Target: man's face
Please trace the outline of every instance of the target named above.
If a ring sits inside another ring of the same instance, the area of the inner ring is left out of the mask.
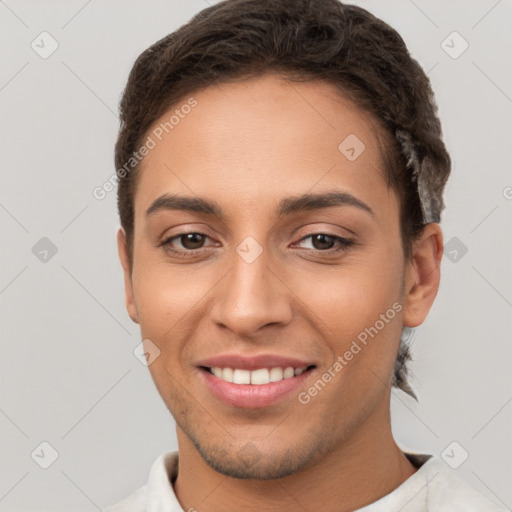
[[[399,227],[399,203],[393,190],[388,188],[376,138],[369,117],[324,82],[286,83],[273,74],[249,81],[207,88],[193,95],[197,103],[144,159],[136,193],[133,270],[127,286],[128,308],[133,319],[140,323],[142,336],[158,347],[160,354],[149,367],[156,386],[178,425],[178,438],[187,436],[211,467],[234,477],[275,478],[306,468],[320,458],[355,443],[389,423],[389,385],[402,327],[401,303],[405,269]],[[165,195],[200,199],[214,204],[218,211],[173,208],[168,201],[153,202]],[[290,201],[306,194],[313,196],[333,193],[345,194],[341,200],[322,205]],[[153,126],[169,119],[179,104]]]

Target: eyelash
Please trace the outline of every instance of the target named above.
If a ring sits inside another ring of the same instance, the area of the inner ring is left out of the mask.
[[[354,241],[340,236],[322,232],[316,232],[307,235],[298,242],[302,242],[307,239],[319,235],[323,235],[328,237],[339,243],[341,245],[336,249],[332,248],[324,250],[312,249],[308,249],[311,253],[323,255],[345,251],[356,243]],[[179,239],[187,235],[195,234],[210,238],[208,235],[200,232],[185,232],[166,239],[159,245],[164,247],[165,250],[175,256],[182,257],[184,258],[193,256],[204,249],[206,249],[204,246],[197,249],[192,249],[176,250],[171,245],[172,241]]]

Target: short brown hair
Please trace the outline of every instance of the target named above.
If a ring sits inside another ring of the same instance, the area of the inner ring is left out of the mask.
[[[132,69],[120,103],[120,128],[115,150],[115,162],[118,178],[118,207],[121,224],[126,233],[130,259],[133,254],[134,204],[138,164],[127,171],[127,165],[142,144],[151,126],[174,105],[187,95],[211,85],[249,77],[258,77],[267,72],[278,72],[286,80],[323,80],[337,86],[341,93],[372,114],[386,142],[382,155],[386,166],[388,185],[393,187],[400,200],[400,226],[405,257],[409,257],[412,243],[428,222],[439,222],[444,205],[442,195],[450,171],[451,161],[444,144],[434,96],[428,77],[416,60],[411,57],[401,36],[391,27],[361,7],[343,4],[337,0],[225,0],[198,13],[185,25],[152,45],[138,57]],[[392,384],[415,396],[407,382],[407,361],[410,357],[408,345],[401,340]]]

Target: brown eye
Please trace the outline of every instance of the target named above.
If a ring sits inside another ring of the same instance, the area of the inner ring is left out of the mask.
[[[201,248],[204,243],[206,237],[199,233],[188,233],[177,238],[181,241],[181,245],[186,249],[191,250]]]
[[[175,254],[179,253],[184,255],[188,253],[194,253],[195,250],[203,248],[206,240],[211,238],[201,233],[193,232],[188,233],[183,233],[164,240],[160,245],[163,246],[165,250]]]
[[[330,249],[334,246],[335,242],[335,238],[331,236],[324,234],[317,234],[312,236],[312,244],[315,249],[320,250],[326,250]]]
[[[341,251],[348,249],[354,242],[348,239],[335,235],[331,235],[324,233],[316,233],[304,237],[300,242],[303,248],[310,249],[315,251],[329,253]]]

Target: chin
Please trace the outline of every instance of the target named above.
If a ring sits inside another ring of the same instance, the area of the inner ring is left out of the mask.
[[[185,432],[206,464],[215,471],[231,478],[244,479],[265,480],[282,478],[298,472],[311,463],[323,452],[324,447],[318,437],[300,442],[293,442],[286,448],[284,439],[276,445],[275,439],[273,443],[264,438],[257,441],[230,439],[215,444],[200,442],[189,432]],[[296,449],[300,445],[300,450]]]
[[[263,453],[253,444],[248,441],[242,448],[227,453],[217,449],[209,450],[205,450],[200,447],[196,447],[204,461],[213,469],[219,473],[232,478],[245,479],[265,480],[282,478],[298,472],[304,465],[306,461],[301,460],[295,450],[289,450],[279,454],[273,453]]]

